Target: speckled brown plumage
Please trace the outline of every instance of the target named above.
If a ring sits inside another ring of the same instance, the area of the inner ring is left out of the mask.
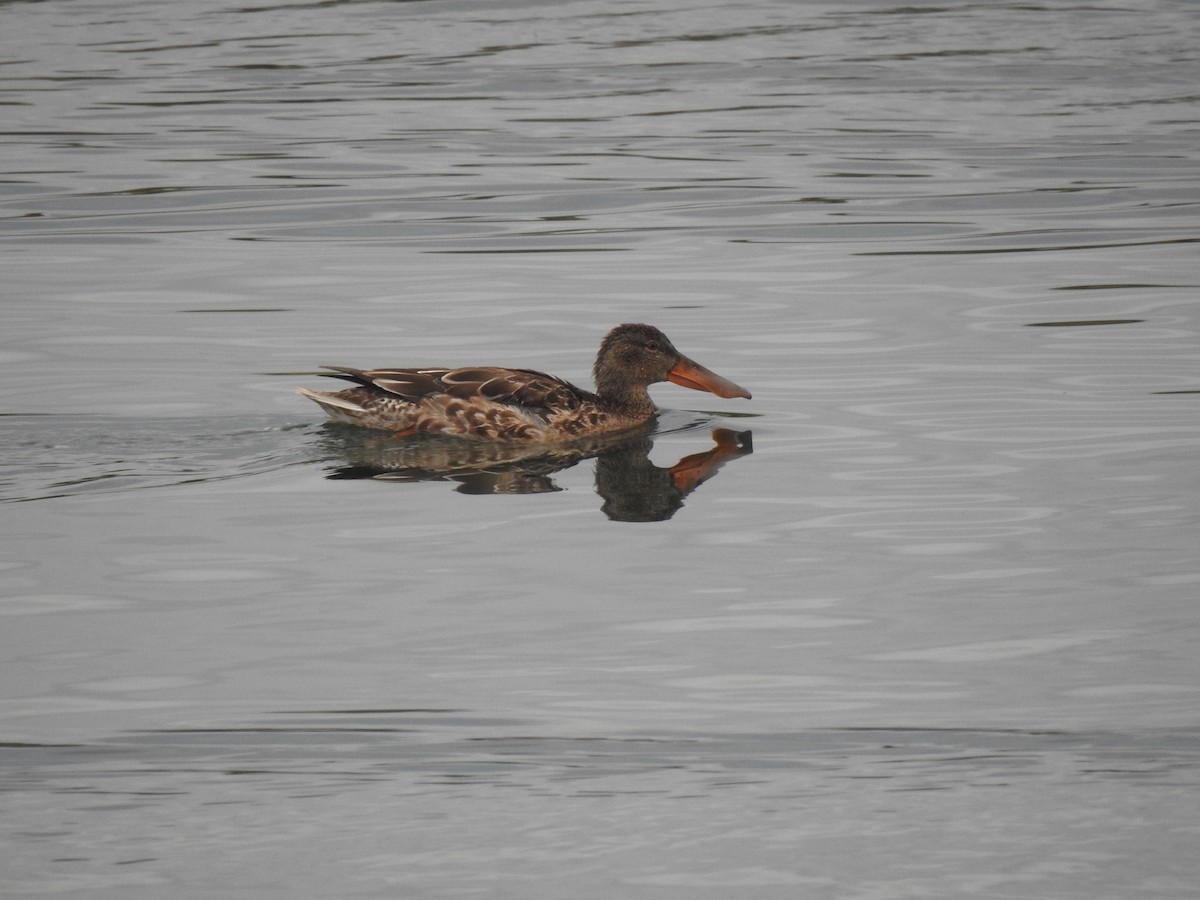
[[[353,382],[357,386],[337,392],[298,390],[317,403],[336,421],[404,434],[425,433],[487,441],[554,442],[624,430],[643,424],[653,417],[656,409],[647,391],[648,384],[669,380],[686,387],[710,391],[724,397],[751,397],[745,390],[680,354],[661,331],[648,325],[621,325],[611,331],[602,342],[593,370],[597,389],[593,394],[558,378],[532,370],[494,367],[363,369],[329,366],[333,376]]]

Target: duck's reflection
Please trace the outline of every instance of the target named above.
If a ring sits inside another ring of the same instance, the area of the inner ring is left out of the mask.
[[[685,457],[667,468],[657,466],[648,458],[654,441],[650,430],[559,446],[522,446],[432,438],[400,438],[331,425],[327,433],[331,458],[346,463],[331,470],[330,479],[368,479],[391,482],[445,481],[458,483],[457,491],[469,494],[543,493],[561,490],[551,476],[584,460],[596,458],[595,481],[605,515],[616,521],[660,521],[668,519],[683,505],[683,499],[705,481],[713,477],[725,462],[752,453],[751,431],[712,430],[713,447]]]

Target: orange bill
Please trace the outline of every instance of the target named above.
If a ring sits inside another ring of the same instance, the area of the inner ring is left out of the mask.
[[[722,398],[731,398],[738,397],[751,399],[750,393],[731,381],[720,376],[686,357],[681,356],[678,362],[668,373],[668,381],[695,390],[711,392]]]

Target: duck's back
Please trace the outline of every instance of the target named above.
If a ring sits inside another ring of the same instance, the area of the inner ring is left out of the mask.
[[[354,382],[356,386],[336,393],[300,389],[300,393],[319,403],[334,420],[402,434],[427,433],[481,440],[554,441],[627,427],[631,424],[615,418],[601,407],[594,395],[558,378],[533,370],[494,367],[358,369],[328,366],[334,376]]]

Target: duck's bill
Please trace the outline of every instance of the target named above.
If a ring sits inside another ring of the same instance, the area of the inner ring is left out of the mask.
[[[722,398],[751,398],[751,394],[743,388],[729,380],[722,377],[686,357],[681,357],[679,361],[668,373],[668,381],[690,389],[710,392]]]

